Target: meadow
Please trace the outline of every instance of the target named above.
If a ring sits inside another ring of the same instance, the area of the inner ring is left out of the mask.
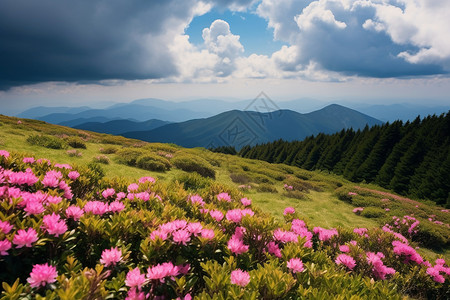
[[[430,298],[445,299],[449,297],[450,221],[449,211],[430,202],[405,198],[372,184],[354,183],[327,172],[309,171],[282,164],[275,164],[212,152],[202,148],[187,149],[171,144],[155,144],[52,125],[39,121],[0,116],[0,123],[0,226],[0,258],[2,289],[2,299],[95,299],[100,298],[157,299],[164,296],[168,299],[276,299],[371,298],[375,299]]]

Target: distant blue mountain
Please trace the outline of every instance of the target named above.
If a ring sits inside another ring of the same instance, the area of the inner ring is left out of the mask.
[[[100,122],[88,122],[73,126],[72,127],[74,128],[91,131],[116,135],[120,135],[126,132],[135,131],[146,131],[150,130],[169,124],[170,122],[153,119],[146,121],[142,122],[138,122],[129,120],[115,120],[102,123]]]
[[[246,145],[254,145],[280,139],[289,141],[294,140],[302,140],[308,136],[324,133],[334,133],[347,128],[357,129],[382,123],[381,121],[348,108],[338,105],[330,105],[322,109],[305,115],[289,110],[279,110],[268,113],[260,113],[253,111],[242,111],[234,110],[222,113],[212,117],[170,124],[148,131],[137,131],[124,133],[123,136],[151,142],[157,142],[174,143],[186,147],[204,147],[233,146],[238,149]]]
[[[78,107],[48,107],[40,106],[38,107],[34,107],[26,110],[21,113],[18,114],[17,117],[24,118],[35,119],[42,116],[55,113],[60,113],[75,114],[91,109],[91,108],[86,106]]]

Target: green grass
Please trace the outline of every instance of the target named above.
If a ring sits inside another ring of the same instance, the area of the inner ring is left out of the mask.
[[[168,144],[151,144],[119,137],[89,132],[48,124],[44,122],[32,120],[22,120],[22,124],[17,124],[18,118],[0,116],[0,149],[11,151],[17,151],[38,158],[47,158],[56,162],[74,165],[85,165],[93,161],[96,156],[105,155],[110,159],[110,164],[100,164],[108,177],[120,177],[130,181],[135,180],[143,176],[151,176],[165,182],[171,182],[187,173],[173,166],[170,171],[162,172],[148,171],[119,163],[116,154],[102,154],[100,148],[114,147],[118,149],[136,146],[153,154],[182,155],[194,158],[200,157],[212,165],[216,175],[216,182],[228,186],[237,188],[239,184],[233,182],[230,177],[230,173],[242,173],[249,177],[252,188],[243,192],[245,197],[252,199],[253,205],[264,211],[272,214],[277,219],[283,219],[283,212],[285,207],[290,206],[294,207],[299,216],[307,221],[310,226],[354,228],[359,227],[371,228],[380,226],[383,222],[394,214],[400,217],[406,214],[420,215],[424,221],[431,214],[436,214],[441,222],[450,223],[450,216],[441,212],[442,207],[437,207],[431,203],[421,203],[419,209],[410,203],[394,200],[386,205],[392,209],[380,218],[366,218],[355,214],[351,211],[357,205],[339,200],[335,191],[339,188],[348,191],[353,191],[355,185],[381,191],[390,192],[373,184],[369,185],[351,183],[339,176],[319,171],[312,172],[289,166],[242,158],[235,156],[211,152],[201,148],[187,149]],[[83,154],[81,157],[69,156],[66,151],[74,148],[55,150],[29,144],[26,140],[31,134],[45,134],[52,135],[62,138],[69,136],[83,137],[87,149],[76,149]],[[313,188],[304,193],[305,199],[288,198],[283,189],[284,182],[292,183],[297,181],[300,185],[306,183]],[[441,255],[450,259],[450,249],[446,248],[439,253],[424,249],[419,250],[431,257]],[[361,193],[359,201],[369,200],[376,203],[383,197],[379,195],[368,193]],[[262,183],[277,189],[277,193],[258,192],[257,188]]]

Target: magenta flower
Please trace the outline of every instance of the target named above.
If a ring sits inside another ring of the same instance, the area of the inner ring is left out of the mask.
[[[432,277],[434,281],[439,283],[443,283],[445,282],[445,278],[440,274],[440,272],[436,266],[435,267],[427,268],[427,269],[426,273]]]
[[[231,198],[229,194],[227,193],[221,193],[217,195],[217,199],[220,201],[231,202]]]
[[[32,247],[32,243],[36,242],[38,240],[38,236],[36,231],[32,228],[28,228],[27,230],[22,229],[17,231],[13,239],[13,244],[15,244],[17,249],[18,248],[22,248],[24,246],[28,247]]]
[[[296,233],[289,231],[285,231],[279,228],[280,229],[277,229],[273,232],[273,236],[276,241],[279,241],[283,243],[292,242],[297,243],[298,241],[298,236]]]
[[[292,207],[286,207],[283,214],[285,215],[285,216],[289,214],[293,214],[295,213],[295,209]]]
[[[33,201],[29,201],[27,202],[25,207],[24,210],[27,214],[25,215],[36,215],[40,214],[45,211],[45,209],[41,202],[34,200]]]
[[[145,300],[148,298],[143,291],[138,290],[135,286],[128,291],[127,296],[125,299],[126,300]]]
[[[323,241],[327,241],[333,237],[333,236],[337,236],[338,234],[337,230],[333,228],[331,229],[326,229],[319,227],[314,227],[313,231],[315,232],[313,233],[319,234],[319,240]]]
[[[196,235],[194,236],[198,236],[202,231],[203,227],[200,222],[197,222],[193,223],[189,223],[186,228],[190,233]]]
[[[159,238],[163,240],[166,240],[168,236],[168,233],[167,233],[160,229],[156,230],[155,230],[150,234],[150,238],[153,240],[156,240],[154,239]]]
[[[0,156],[2,156],[6,158],[7,158],[11,155],[10,154],[8,151],[4,150],[0,150]]]
[[[106,199],[114,195],[115,194],[115,190],[113,188],[109,188],[107,189],[102,192],[102,196]]]
[[[269,242],[267,246],[268,250],[269,253],[274,255],[279,258],[283,257],[282,256],[281,251],[279,247],[275,242],[271,241],[272,242]]]
[[[106,249],[103,251],[101,256],[100,263],[104,264],[105,266],[106,267],[114,265],[121,261],[122,257],[122,253],[121,250],[116,247],[115,248],[107,249]]]
[[[126,198],[127,194],[123,192],[120,192],[116,194],[116,200],[118,201],[123,199]]]
[[[340,251],[344,253],[346,253],[350,252],[350,249],[348,245],[340,245],[339,248]]]
[[[5,239],[1,241],[0,242],[0,255],[4,256],[8,255],[8,253],[7,251],[11,249],[12,245],[10,241],[6,239]]]
[[[80,174],[76,171],[72,171],[68,173],[68,176],[70,179],[75,181],[79,176],[80,178]]]
[[[121,202],[117,201],[116,201],[109,203],[109,211],[114,213],[115,212],[119,212],[125,209],[125,204]]]
[[[242,218],[242,214],[240,209],[235,209],[227,211],[226,215],[226,219],[230,221],[235,223],[239,223],[240,222]]]
[[[242,240],[238,239],[239,238],[232,237],[228,242],[227,246],[230,251],[237,255],[239,255],[248,251],[249,247],[249,246],[244,244]]]
[[[145,192],[142,192],[135,194],[135,197],[143,201],[148,201],[150,198],[150,194],[148,192],[144,191]]]
[[[155,178],[148,176],[146,177],[141,177],[138,182],[142,184],[142,183],[149,182],[153,183],[155,182]]]
[[[252,202],[250,199],[246,198],[243,198],[240,200],[243,205],[246,206],[250,206]]]
[[[41,182],[45,187],[51,187],[53,188],[58,186],[59,185],[59,181],[62,177],[62,176],[61,172],[55,170],[51,170],[49,171],[48,171]]]
[[[364,208],[362,207],[357,207],[353,209],[353,213],[358,214],[364,210]]]
[[[7,221],[0,221],[0,232],[5,233],[3,234],[7,234],[12,230],[13,226],[14,225],[12,225]]]
[[[287,267],[292,270],[293,273],[302,272],[304,269],[303,263],[300,258],[291,258],[287,263]]]
[[[57,237],[62,234],[64,234],[67,230],[68,229],[66,224],[64,220],[60,220],[60,216],[55,214],[56,213],[52,213],[52,215],[45,215],[43,218],[43,227],[48,233],[56,236]]]
[[[364,236],[367,232],[368,230],[365,228],[354,228],[353,232],[361,236]]]
[[[24,157],[22,161],[24,162],[22,163],[28,163],[33,164],[35,162],[35,158],[33,157]]]
[[[134,268],[136,269],[131,270],[127,273],[125,281],[125,285],[129,287],[136,287],[140,289],[145,282],[146,281],[145,274],[141,274],[139,268]]]
[[[26,185],[31,186],[35,184],[39,179],[39,178],[35,176],[31,169],[27,169],[27,171],[25,172],[11,172],[8,177],[9,177],[9,183],[19,185]]]
[[[410,261],[417,262],[415,263],[420,264],[423,262],[423,258],[417,253],[415,249],[407,245],[402,243],[399,241],[393,241],[392,244],[394,247],[393,252],[397,255],[406,257],[405,258],[405,263],[407,263]]]
[[[209,212],[210,216],[216,220],[218,222],[220,222],[223,218],[224,216],[222,212],[217,210],[213,210]]]
[[[381,259],[384,258],[384,254],[380,252],[376,254],[371,252],[367,252],[369,253],[366,253],[367,259],[368,264],[372,266],[372,271],[375,277],[378,279],[384,280],[388,274],[394,274],[395,272],[396,271],[392,268],[386,267],[383,263]]]
[[[174,277],[178,275],[179,273],[179,268],[175,266],[170,262],[166,262],[168,263],[159,264],[155,266],[151,267],[148,268],[147,272],[147,278],[151,280],[161,280],[168,276]]]
[[[89,212],[95,215],[102,215],[109,211],[109,205],[100,201],[89,201],[85,204],[84,209],[84,210],[86,213],[90,213]]]
[[[244,287],[250,282],[250,277],[249,273],[240,269],[237,269],[231,272],[231,283],[239,286]]]
[[[53,196],[49,195],[46,199],[47,203],[53,204],[57,204],[61,202],[62,200],[63,199],[59,196]]]
[[[61,169],[68,169],[68,170],[72,169],[72,166],[68,164],[62,164],[56,163],[54,166]]]
[[[188,243],[190,240],[190,235],[189,231],[183,229],[173,232],[172,235],[173,241],[179,244],[187,245],[187,241]]]
[[[353,196],[359,195],[357,193],[353,192],[349,192],[348,195]]]
[[[27,280],[31,287],[36,288],[41,286],[45,286],[48,283],[52,283],[56,281],[56,277],[58,276],[56,269],[56,267],[50,265],[46,264],[40,264],[42,265],[37,264],[33,266],[32,273],[31,271],[30,276]]]
[[[198,195],[192,195],[188,198],[192,204],[197,204],[201,206],[204,206],[205,204],[205,202],[204,202],[202,197]]]
[[[67,218],[71,218],[77,221],[84,215],[84,213],[83,209],[79,208],[78,206],[72,205],[67,208],[65,212],[66,212],[66,216]]]
[[[342,254],[338,255],[335,261],[338,265],[342,264],[344,265],[351,270],[356,266],[356,262],[355,261],[351,256],[345,254]]]
[[[135,183],[130,184],[127,188],[127,191],[130,192],[134,192],[138,191],[139,187],[139,185]]]
[[[213,239],[215,236],[214,230],[210,229],[205,229],[207,228],[203,229],[202,229],[201,233],[201,237],[207,239]]]

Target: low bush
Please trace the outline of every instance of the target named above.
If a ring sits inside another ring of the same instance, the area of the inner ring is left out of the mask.
[[[307,196],[302,192],[297,190],[294,190],[290,191],[285,191],[283,194],[283,196],[290,198],[299,199],[299,200],[303,200],[307,199]]]
[[[230,179],[235,183],[242,184],[246,184],[250,182],[251,181],[249,177],[246,174],[242,173],[230,173]]]
[[[104,155],[100,155],[93,158],[94,163],[95,162],[103,164],[109,164],[110,162],[110,161],[109,157],[108,157]]]
[[[368,218],[379,218],[385,215],[386,212],[382,209],[378,207],[365,207],[363,211],[361,212],[361,216]]]
[[[84,141],[79,137],[74,137],[74,136],[66,139],[67,144],[71,147],[73,148],[77,148],[86,149],[86,145]]]
[[[163,172],[169,170],[170,170],[171,165],[169,161],[165,158],[161,156],[154,154],[150,153],[146,153],[146,154],[139,156],[136,161],[136,166],[142,169],[148,170],[151,171],[156,171]]]
[[[204,177],[209,177],[213,179],[215,178],[215,171],[211,165],[207,161],[200,157],[182,154],[173,158],[170,162],[177,168],[187,172],[196,172]]]
[[[192,173],[185,174],[181,174],[181,175],[176,177],[175,180],[182,184],[183,184],[184,188],[185,189],[189,191],[197,191],[205,188],[212,184],[212,180],[206,177],[206,178],[195,172]]]
[[[138,158],[146,153],[146,151],[142,149],[134,148],[125,148],[118,150],[116,153],[116,157],[119,163],[125,164],[131,166],[136,166],[136,163]]]
[[[258,192],[271,193],[278,193],[278,191],[274,185],[265,183],[264,183],[257,185],[256,189]]]
[[[35,135],[31,135],[27,138],[27,142],[32,145],[36,145],[52,149],[63,149],[67,148],[67,144],[61,139],[53,136],[43,135],[33,134]]]
[[[118,150],[119,149],[113,146],[105,146],[107,147],[103,147],[99,149],[99,152],[103,154],[113,154],[117,152]]]
[[[68,156],[73,157],[80,157],[82,156],[82,152],[78,151],[80,150],[74,149],[70,149],[72,150],[67,150],[66,152]]]

